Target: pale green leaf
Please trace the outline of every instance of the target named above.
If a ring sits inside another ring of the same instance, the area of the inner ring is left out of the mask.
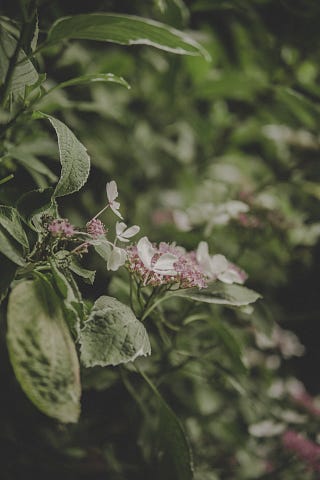
[[[30,248],[29,247],[28,240],[24,230],[23,229],[21,223],[20,218],[16,209],[10,206],[0,205],[0,225],[19,243],[26,249]]]
[[[56,182],[58,179],[56,175],[41,161],[37,157],[31,153],[24,151],[23,146],[19,146],[13,148],[8,151],[8,153],[11,157],[15,159],[28,170],[37,172],[38,174],[46,176],[51,182]]]
[[[174,296],[178,296],[201,302],[234,306],[244,306],[253,303],[262,296],[258,293],[243,286],[234,284],[227,284],[220,282],[214,282],[204,289],[192,288],[178,290],[170,295]]]
[[[126,15],[102,13],[84,14],[60,18],[53,25],[49,32],[48,39],[49,44],[55,43],[64,39],[82,39],[104,41],[128,45],[142,44],[151,46],[159,49],[178,54],[191,55],[202,55],[208,58],[209,56],[205,49],[195,41],[188,35],[171,27],[156,21],[145,18],[130,15]]]
[[[81,358],[84,365],[88,367],[97,366],[101,366],[116,365],[133,361],[138,357],[151,354],[151,348],[148,335],[143,325],[135,316],[132,310],[127,306],[123,304],[113,297],[103,296],[96,301],[80,335],[81,353]]]
[[[38,74],[31,61],[27,59],[26,55],[21,49],[17,57],[18,63],[15,67],[12,77],[9,93],[14,95],[23,96],[25,87],[34,84],[38,79]],[[17,40],[0,24],[0,84],[3,84],[8,70],[10,60],[13,55],[16,48]]]
[[[16,264],[20,266],[24,266],[25,264],[24,255],[20,245],[14,240],[10,237],[6,230],[0,225],[0,252],[4,255],[10,260]]]
[[[60,178],[54,192],[53,197],[58,197],[68,195],[77,191],[86,183],[89,174],[90,166],[90,158],[84,146],[76,137],[73,133],[64,123],[49,115],[47,115],[41,112],[36,112],[36,115],[40,118],[45,118],[49,120],[56,132],[58,140],[60,160],[62,166]]]
[[[10,295],[8,309],[8,327],[7,340],[10,358],[15,374],[23,390],[36,407],[47,415],[65,423],[77,422],[80,412],[80,385],[79,364],[75,347],[63,317],[61,302],[48,282],[38,279],[34,281],[23,281],[14,288]]]

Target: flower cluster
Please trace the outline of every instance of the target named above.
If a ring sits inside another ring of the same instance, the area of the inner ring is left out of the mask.
[[[320,472],[320,446],[293,430],[287,430],[282,436],[282,442],[284,447],[288,450],[293,453],[301,460],[308,465],[309,468],[315,471]]]
[[[106,184],[106,190],[108,202],[86,225],[85,229],[76,230],[67,219],[55,219],[50,222],[47,229],[55,237],[74,237],[73,240],[81,242],[69,253],[79,255],[87,252],[90,245],[94,245],[98,250],[103,251],[103,256],[107,261],[107,270],[115,271],[125,264],[130,272],[134,274],[141,280],[143,285],[158,286],[162,285],[175,286],[175,288],[188,288],[192,287],[203,288],[207,287],[208,282],[218,280],[227,283],[243,283],[246,278],[246,274],[233,264],[229,262],[223,255],[210,255],[207,242],[200,242],[196,251],[188,252],[183,248],[174,244],[162,242],[158,245],[152,244],[147,237],[141,238],[136,245],[131,245],[126,248],[119,247],[118,242],[126,243],[139,232],[140,228],[136,225],[129,227],[122,221],[115,224],[115,238],[113,242],[106,237],[107,230],[98,217],[109,207],[114,214],[122,219],[122,215],[119,211],[120,203],[116,200],[119,196],[115,180]]]
[[[166,284],[170,286],[174,284],[181,288],[185,288],[194,287],[203,288],[207,287],[208,281],[213,281],[218,279],[226,283],[243,283],[247,275],[230,262],[222,255],[215,255],[211,257],[208,252],[208,247],[205,242],[201,242],[197,251],[188,252],[182,247],[162,242],[158,246],[150,242],[146,237],[142,237],[136,246],[130,246],[127,250],[127,267],[131,273],[136,274],[142,281],[143,285],[157,286]]]
[[[67,237],[71,237],[73,236],[75,232],[74,228],[69,222],[67,219],[55,219],[48,225],[48,229],[54,237],[58,237],[62,236]]]
[[[201,271],[197,263],[194,252],[188,253],[181,247],[163,242],[160,243],[158,247],[154,244],[151,244],[146,236],[139,240],[138,245],[128,247],[127,252],[128,259],[127,266],[130,272],[136,274],[142,281],[144,285],[158,286],[166,284],[169,285],[177,284],[181,288],[195,287],[203,288],[207,285],[205,276]]]

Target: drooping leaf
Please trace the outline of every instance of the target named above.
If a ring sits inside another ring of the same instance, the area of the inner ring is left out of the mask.
[[[55,43],[64,39],[83,39],[112,42],[127,45],[141,44],[155,47],[159,49],[178,54],[191,55],[202,55],[208,58],[208,54],[203,47],[186,34],[166,25],[156,21],[140,17],[129,15],[112,14],[102,13],[86,14],[65,17],[57,20],[53,25],[48,34],[48,43]]]
[[[67,270],[63,271],[53,260],[50,263],[53,276],[53,281],[58,291],[64,300],[62,305],[65,317],[71,332],[75,338],[78,338],[81,325],[84,320],[84,314],[82,301],[80,292],[69,271],[68,279],[67,277]]]
[[[246,373],[247,370],[243,361],[243,347],[239,339],[235,334],[231,328],[221,321],[216,321],[210,318],[209,322],[215,332],[224,345],[229,355],[230,360],[232,361],[232,365],[235,370],[241,373]]]
[[[88,367],[97,366],[101,366],[116,365],[133,361],[139,356],[149,355],[151,352],[150,342],[146,331],[143,325],[135,316],[131,309],[114,298],[106,296],[102,296],[96,301],[80,335],[81,353],[81,358],[84,365]]]
[[[159,403],[160,410],[159,415],[159,421],[157,435],[159,465],[157,465],[157,470],[163,471],[163,478],[179,480],[191,480],[194,478],[193,473],[193,464],[191,451],[188,440],[186,436],[179,420],[173,411],[164,399],[156,387],[146,375],[141,371],[139,371],[157,398]]]
[[[63,317],[61,302],[51,285],[41,279],[22,281],[13,290],[9,298],[8,313],[8,327],[7,340],[10,358],[15,374],[23,390],[36,407],[44,413],[65,423],[77,422],[80,411],[80,385],[79,364],[75,347]]]
[[[26,86],[34,84],[38,78],[38,74],[31,61],[27,59],[26,55],[23,50],[19,51],[17,59],[17,64],[15,67],[10,85],[9,94],[21,96],[24,94],[24,89]],[[14,53],[16,48],[17,40],[0,24],[0,85],[4,83],[8,69],[10,60]]]
[[[0,252],[4,255],[10,260],[16,264],[20,266],[24,266],[25,264],[23,248],[22,250],[21,245],[13,239],[1,225],[0,227]]]
[[[2,301],[3,301],[7,294],[10,285],[15,276],[16,271],[18,267],[15,263],[11,261],[5,256],[0,253],[0,273],[1,271],[0,278],[0,305]]]
[[[10,149],[8,153],[11,157],[15,159],[29,171],[33,171],[48,178],[52,183],[58,180],[55,174],[41,161],[37,157],[31,153],[24,151],[23,147],[18,146]]]
[[[51,89],[50,92],[54,90],[71,86],[84,85],[91,83],[103,82],[106,83],[114,83],[122,85],[129,89],[131,88],[129,84],[121,77],[115,75],[111,73],[102,73],[98,74],[89,74],[74,78],[61,83]]]
[[[82,278],[86,283],[93,284],[95,277],[95,271],[90,270],[83,267],[77,262],[73,259],[70,264],[69,267],[71,271]]]
[[[50,210],[50,209],[54,208],[54,202],[52,199],[53,192],[53,188],[50,187],[45,189],[40,189],[31,191],[21,196],[17,203],[17,209],[21,217],[25,222],[28,225],[33,229],[35,229],[32,220],[36,215],[43,213]]]
[[[54,192],[53,197],[58,197],[68,195],[77,191],[86,183],[89,174],[90,166],[90,158],[84,146],[64,123],[49,115],[47,115],[41,112],[36,112],[36,116],[39,118],[45,118],[49,120],[56,132],[58,140],[60,160],[62,166],[60,178]]]
[[[225,284],[221,282],[214,282],[206,288],[200,290],[196,288],[191,288],[179,290],[171,294],[174,296],[178,296],[201,302],[234,306],[244,306],[253,303],[261,297],[261,295],[254,291],[243,286],[232,284]]]
[[[0,225],[19,243],[26,249],[30,248],[29,247],[28,240],[24,230],[23,229],[21,223],[20,218],[16,209],[10,206],[0,205]]]

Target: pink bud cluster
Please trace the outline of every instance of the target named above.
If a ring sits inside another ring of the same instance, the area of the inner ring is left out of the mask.
[[[69,237],[73,236],[75,232],[74,228],[67,219],[55,219],[49,224],[48,229],[50,231],[52,235],[56,237],[61,236]]]
[[[140,257],[136,246],[131,246],[127,248],[127,267],[130,272],[136,274],[142,280],[143,284],[153,286],[178,284],[180,288],[186,288],[193,287],[204,288],[207,286],[206,277],[202,272],[196,260],[196,256],[195,252],[187,252],[181,247],[163,242],[158,245],[152,244],[156,251],[152,259],[151,265],[151,269],[146,267]],[[167,253],[174,255],[178,258],[174,263],[175,274],[169,275],[162,274],[156,271],[152,270],[152,267],[161,256]]]
[[[292,430],[287,430],[282,436],[282,443],[285,448],[296,455],[299,459],[306,463],[309,468],[315,471],[320,472],[320,446],[296,432]]]
[[[102,222],[98,219],[96,219],[94,218],[86,224],[87,232],[89,234],[94,238],[98,238],[100,236],[105,235],[106,231],[106,230]]]

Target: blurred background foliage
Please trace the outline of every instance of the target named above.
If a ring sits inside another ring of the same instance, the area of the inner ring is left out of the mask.
[[[212,325],[194,321],[179,331],[175,338],[177,352],[160,355],[155,344],[149,367],[159,387],[186,427],[194,451],[197,480],[264,478],[316,478],[298,462],[292,461],[279,446],[279,438],[273,429],[296,425],[316,439],[318,419],[296,403],[291,392],[303,387],[291,377],[297,377],[313,395],[320,392],[317,366],[320,360],[318,315],[320,159],[319,31],[320,7],[318,0],[192,0],[123,1],[39,2],[40,37],[60,16],[93,12],[114,12],[141,15],[186,31],[208,50],[212,60],[174,55],[143,46],[127,47],[88,41],[67,41],[44,51],[37,58],[39,70],[47,73],[47,89],[70,78],[91,73],[112,73],[125,77],[132,89],[101,83],[57,89],[37,105],[39,110],[63,119],[87,148],[93,163],[87,189],[60,202],[61,212],[75,224],[84,224],[105,201],[105,182],[117,180],[126,220],[141,226],[141,232],[154,241],[175,241],[191,250],[205,237],[213,253],[222,253],[248,273],[248,284],[264,296],[253,312],[211,308]],[[145,387],[125,370],[97,369],[90,376],[84,372],[83,416],[79,424],[69,429],[55,424],[34,411],[12,382],[3,394],[2,426],[1,445],[6,480],[20,478],[21,466],[35,477],[45,474],[47,478],[89,479],[162,478],[166,459],[159,458],[154,440],[155,427],[152,420],[156,406]],[[0,189],[0,202],[14,202],[24,191],[52,184],[59,169],[56,145],[49,127],[39,122],[18,125],[8,140],[16,149],[0,163],[0,178],[14,172],[15,178]],[[94,289],[83,284],[84,294],[91,299],[106,293],[121,295],[121,276],[114,279],[91,257],[87,263],[98,270]],[[16,2],[3,1],[1,14],[20,20]],[[175,310],[184,306],[174,304],[168,320],[175,324]],[[236,350],[241,348],[244,365],[240,365]],[[305,347],[304,351],[297,338],[285,331],[293,330]],[[15,405],[9,403],[13,395],[20,399]],[[270,426],[260,424],[267,420],[276,422]],[[138,404],[132,399],[139,390]],[[19,465],[14,463],[18,451]],[[108,213],[103,219],[108,226]]]

